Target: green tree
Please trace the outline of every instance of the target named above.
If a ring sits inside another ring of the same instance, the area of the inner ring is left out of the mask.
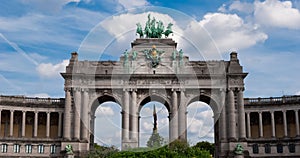
[[[159,135],[160,134],[155,132],[153,133],[152,134],[147,142],[147,147],[152,148],[158,148],[164,145],[164,138]]]
[[[94,143],[94,150],[90,151],[87,156],[87,158],[103,158],[110,157],[114,154],[120,151],[115,147],[113,146],[109,147],[101,146],[96,143]]]
[[[215,147],[214,148],[214,143],[210,143],[206,141],[201,141],[203,142],[199,142],[194,146],[192,147],[195,148],[199,148],[200,150],[204,150],[209,151],[211,155],[214,155]]]

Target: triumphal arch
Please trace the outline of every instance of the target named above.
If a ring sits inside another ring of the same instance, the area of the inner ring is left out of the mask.
[[[169,113],[169,143],[177,139],[183,140],[187,140],[187,106],[193,102],[200,101],[207,103],[212,108],[214,115],[215,127],[215,139],[217,156],[228,156],[228,151],[233,151],[240,146],[247,146],[246,139],[245,119],[243,91],[244,91],[244,79],[247,75],[243,70],[239,62],[236,51],[231,53],[229,61],[190,61],[182,49],[177,49],[177,43],[167,35],[172,32],[170,23],[166,31],[162,30],[159,34],[159,25],[156,30],[144,31],[140,29],[140,23],[136,32],[141,35],[131,43],[131,50],[125,50],[119,61],[79,61],[77,52],[72,53],[69,65],[66,68],[66,72],[61,74],[65,80],[65,103],[63,136],[65,140],[64,145],[71,144],[76,149],[80,151],[89,150],[89,146],[93,141],[94,122],[95,118],[94,116],[96,108],[102,103],[109,101],[117,102],[122,107],[122,149],[139,147],[139,113],[143,105],[151,101],[157,101],[165,105]],[[244,151],[237,151],[242,155]],[[164,34],[165,38],[160,37]],[[152,33],[156,31],[157,35]]]

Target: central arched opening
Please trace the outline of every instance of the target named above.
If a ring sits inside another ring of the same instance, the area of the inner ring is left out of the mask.
[[[164,145],[168,143],[169,139],[169,104],[163,97],[154,95],[153,96],[149,96],[142,100],[143,101],[139,105],[139,146],[142,147],[159,147]],[[157,137],[155,136],[159,136],[159,141],[157,141]]]
[[[122,128],[121,123],[121,112],[122,110],[120,102],[118,100],[111,96],[106,95],[98,98],[93,102],[91,109],[90,129],[91,133],[90,140],[91,144],[90,144],[92,149],[93,148],[95,144],[94,143],[98,145],[109,147],[113,146],[119,149],[121,149],[121,132]]]

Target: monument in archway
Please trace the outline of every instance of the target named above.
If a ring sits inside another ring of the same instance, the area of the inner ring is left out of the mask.
[[[144,31],[139,23],[137,31],[141,37],[131,42],[131,50],[125,51],[118,61],[78,61],[78,53],[73,53],[68,66],[66,68],[66,72],[61,74],[65,80],[65,103],[63,135],[64,139],[62,146],[69,144],[73,147],[74,151],[81,152],[89,150],[93,140],[95,113],[96,108],[102,103],[109,101],[117,102],[122,107],[122,149],[133,148],[139,146],[139,112],[142,106],[151,101],[157,101],[165,105],[169,113],[169,142],[173,141],[177,139],[187,140],[187,106],[191,103],[197,101],[202,101],[210,105],[214,113],[216,156],[223,157],[228,157],[228,155],[234,155],[236,147],[247,146],[246,137],[245,123],[244,100],[243,96],[244,86],[244,79],[247,75],[243,70],[238,60],[237,53],[231,52],[229,61],[190,61],[183,51],[178,49],[175,41],[167,37],[172,32],[170,23],[165,31],[160,22],[154,23],[154,28],[151,23],[152,19],[147,21]],[[246,151],[241,151],[237,154],[243,155]]]

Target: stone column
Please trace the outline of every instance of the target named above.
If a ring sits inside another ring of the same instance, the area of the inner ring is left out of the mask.
[[[259,137],[263,137],[263,130],[262,117],[262,112],[258,112],[259,116]]]
[[[14,122],[13,124],[14,118],[14,110],[10,110],[10,131],[9,136],[12,137],[13,135],[13,126]]]
[[[75,105],[74,116],[74,137],[72,137],[76,140],[79,140],[80,138],[80,127],[81,115],[80,117],[81,109],[81,93],[80,88],[76,88],[74,92],[75,96],[74,101]]]
[[[226,134],[227,134],[226,131],[226,114],[225,107],[223,107],[220,115],[220,119],[219,123],[220,123],[219,129],[220,135],[221,140],[225,140],[227,139]]]
[[[0,133],[1,131],[1,119],[2,115],[1,114],[2,110],[0,108]],[[3,136],[4,138],[4,135]]]
[[[61,133],[62,125],[62,112],[58,112],[59,116],[58,121],[58,138],[60,138],[61,136],[62,131]]]
[[[135,88],[132,92],[132,101],[130,111],[131,109],[130,114],[132,115],[131,124],[132,129],[131,134],[131,139],[135,141],[139,140],[138,139],[138,122],[137,107],[136,102],[137,96]]]
[[[240,139],[244,139],[246,138],[245,119],[244,102],[243,91],[244,89],[242,88],[240,89],[239,90],[237,96],[237,101],[238,111],[239,127],[239,137]]]
[[[21,137],[25,137],[25,132],[26,128],[25,130],[26,126],[26,111],[22,111],[22,130]]]
[[[65,101],[64,116],[63,133],[63,135],[64,139],[69,140],[71,139],[71,99],[72,101],[71,97],[71,93],[70,89],[65,89]]]
[[[37,137],[38,129],[38,113],[39,112],[35,111],[34,124],[34,137],[36,138]]]
[[[171,142],[178,138],[178,118],[177,114],[178,110],[178,107],[177,102],[178,104],[177,97],[177,93],[175,89],[173,89],[172,96],[172,106],[170,118],[170,129],[168,130],[172,131],[170,133],[170,142]]]
[[[250,118],[251,120],[250,116],[250,112],[245,113],[247,114],[247,138],[251,138],[251,129]]]
[[[122,135],[122,140],[126,142],[130,141],[129,140],[129,93],[127,89],[124,89],[123,100],[123,121],[122,119],[123,124]]]
[[[274,111],[271,111],[271,124],[272,132],[272,136],[273,138],[276,137],[275,128],[275,122],[274,115]]]
[[[82,110],[82,123],[83,123],[81,127],[82,131],[81,139],[87,141],[88,139],[88,111],[89,107],[88,109],[89,104],[88,106],[89,100],[88,89],[84,89],[83,94],[83,103],[81,108]]]
[[[50,136],[50,114],[51,114],[49,111],[45,113],[47,113],[46,127],[46,137],[49,138]]]
[[[229,88],[228,91],[228,97],[227,95],[228,103],[227,101],[228,105],[228,122],[229,120],[228,126],[229,124],[228,131],[228,138],[231,140],[236,140],[236,127],[235,110],[235,105],[234,94],[233,90]]]
[[[295,118],[296,128],[296,136],[300,136],[299,129],[299,121],[298,110],[294,110],[295,114]]]
[[[287,137],[288,136],[287,131],[287,124],[286,111],[285,110],[281,111],[283,112],[283,117],[284,131],[284,137]]]
[[[180,93],[180,104],[178,114],[178,126],[179,130],[178,133],[180,139],[182,140],[186,140],[186,130],[187,126],[186,113],[185,98],[184,90],[181,90]]]
[[[219,122],[219,126],[220,138],[221,140],[225,140],[227,139],[226,124],[226,112],[225,103],[226,105],[225,100],[226,94],[225,89],[221,89],[220,92],[220,98],[221,110]]]

